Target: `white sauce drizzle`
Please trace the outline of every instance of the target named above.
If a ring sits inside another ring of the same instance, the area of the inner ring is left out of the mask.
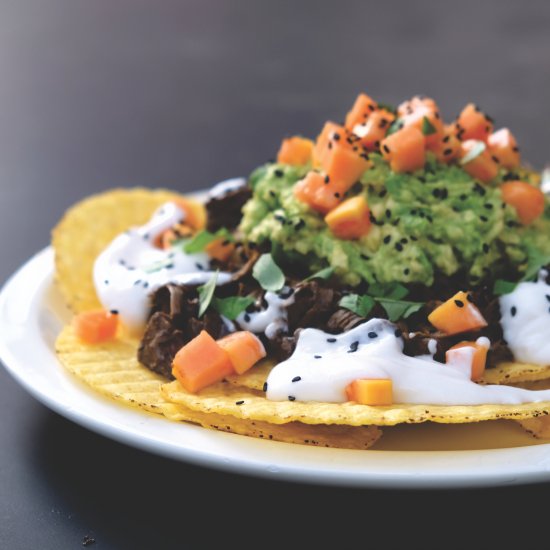
[[[263,297],[268,306],[260,311],[250,312],[243,312],[237,317],[236,321],[241,329],[250,331],[257,334],[261,333],[265,333],[266,337],[270,339],[274,338],[278,332],[282,332],[287,330],[287,313],[286,308],[294,302],[294,292],[288,296],[282,297],[278,294],[268,290]],[[287,288],[282,290],[283,296]]]
[[[185,212],[175,204],[170,202],[161,206],[154,214],[149,222],[117,236],[95,261],[94,268],[94,282],[97,294],[104,308],[110,310],[117,310],[123,323],[134,333],[142,330],[146,322],[150,305],[149,298],[152,291],[169,282],[194,285],[205,284],[215,273],[209,269],[209,256],[204,253],[186,254],[181,246],[163,250],[154,246],[154,240],[159,234],[185,219]],[[217,279],[217,285],[228,283],[232,274],[220,272]]]
[[[473,348],[464,348],[463,352],[454,354],[452,363],[443,364],[426,357],[410,357],[403,354],[403,340],[395,334],[396,326],[382,319],[373,319],[341,335],[332,335],[316,329],[304,329],[300,334],[295,352],[289,359],[275,366],[267,380],[267,398],[276,401],[288,400],[330,402],[347,402],[345,387],[355,379],[366,378],[376,379],[389,378],[393,380],[393,397],[395,403],[446,405],[513,404],[532,402],[550,401],[550,390],[532,391],[508,386],[476,384],[470,380],[473,355]]]
[[[244,178],[230,178],[232,179],[225,180],[215,185],[209,190],[208,194],[210,198],[220,199],[232,192],[241,189],[247,185],[247,180]]]
[[[504,337],[516,360],[539,365],[550,365],[550,286],[545,281],[547,274],[546,270],[540,270],[537,282],[523,282],[518,284],[514,291],[500,298],[501,322]]]

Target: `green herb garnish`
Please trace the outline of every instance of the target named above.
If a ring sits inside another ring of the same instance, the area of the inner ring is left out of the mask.
[[[209,306],[213,298],[218,276],[219,271],[217,270],[210,279],[207,283],[197,288],[199,296],[199,308],[198,317],[200,318],[205,312]]]
[[[493,294],[500,296],[510,293],[514,290],[518,283],[501,279],[497,279],[493,286]]]
[[[283,272],[275,262],[269,252],[261,255],[254,265],[252,272],[253,276],[264,290],[277,292],[285,285],[285,277]]]
[[[233,238],[230,232],[225,228],[221,228],[214,233],[204,230],[197,233],[189,240],[186,240],[183,248],[186,253],[190,254],[204,251],[208,244],[219,238],[224,238],[229,241],[233,241]]]
[[[422,133],[426,136],[432,135],[437,132],[437,130],[429,120],[426,116],[423,117],[422,126]]]
[[[395,133],[403,128],[403,121],[400,119],[396,119],[389,127],[386,136],[388,136],[394,133]]]
[[[304,281],[309,281],[315,279],[321,279],[326,280],[330,278],[334,272],[334,268],[332,267],[327,267],[325,268],[320,270],[304,279]]]
[[[343,308],[347,309],[358,315],[366,318],[375,305],[375,300],[371,297],[367,295],[350,294],[341,298],[339,302],[339,306]]]
[[[232,321],[234,320],[248,307],[255,302],[254,298],[250,296],[241,297],[236,295],[235,297],[219,298],[213,296],[212,305],[216,311],[228,319]]]
[[[403,301],[403,300],[383,298],[380,298],[376,300],[384,309],[390,321],[394,322],[402,318],[407,318],[414,313],[418,311],[423,307],[424,303],[420,302]]]
[[[394,282],[392,283],[374,283],[368,286],[368,290],[370,295],[376,298],[386,298],[395,300],[399,300],[405,297],[409,292],[407,288],[399,283]]]
[[[396,114],[397,112],[397,108],[391,104],[378,102],[378,108],[382,110],[385,110],[393,114]]]
[[[477,141],[474,145],[466,155],[460,160],[460,164],[463,165],[467,164],[476,158],[484,152],[486,148],[486,144],[481,141]]]

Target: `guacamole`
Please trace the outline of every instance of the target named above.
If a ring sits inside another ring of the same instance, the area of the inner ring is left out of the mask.
[[[254,194],[244,207],[240,229],[248,240],[259,244],[269,241],[272,247],[297,262],[302,262],[312,272],[331,265],[341,281],[350,285],[397,282],[406,284],[415,283],[431,286],[437,276],[451,276],[461,272],[470,284],[477,285],[488,279],[518,277],[526,270],[530,255],[550,257],[550,212],[548,206],[541,217],[528,226],[521,226],[514,208],[504,203],[499,188],[504,172],[490,184],[481,185],[458,165],[439,164],[430,154],[424,169],[411,173],[394,173],[379,154],[370,154],[373,165],[348,192],[349,196],[364,194],[371,212],[371,228],[365,236],[356,240],[342,240],[335,237],[325,223],[323,216],[295,198],[292,186],[308,172],[309,166],[299,167],[283,164],[268,164],[257,169],[249,179]],[[526,171],[520,171],[521,180],[535,177]]]

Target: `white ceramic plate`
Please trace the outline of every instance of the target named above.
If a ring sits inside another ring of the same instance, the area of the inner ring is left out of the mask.
[[[476,426],[425,425],[387,429],[376,450],[358,451],[317,448],[268,441],[208,430],[192,425],[177,423],[117,404],[102,397],[64,371],[54,354],[54,341],[61,327],[70,317],[53,283],[53,250],[47,248],[31,259],[9,280],[0,294],[0,357],[13,377],[42,403],[64,416],[88,428],[120,442],[175,459],[235,472],[296,481],[339,485],[396,488],[461,487],[505,485],[550,480],[550,444],[537,444],[513,422],[486,422]]]

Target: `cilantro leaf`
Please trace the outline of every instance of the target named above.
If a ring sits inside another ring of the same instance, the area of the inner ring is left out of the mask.
[[[325,268],[320,270],[304,279],[304,281],[307,281],[315,279],[321,279],[326,280],[330,278],[334,272],[334,268],[332,267],[327,267]]]
[[[499,296],[504,295],[510,293],[514,290],[518,283],[501,279],[497,279],[494,284],[493,289],[493,293]]]
[[[235,320],[246,308],[255,302],[254,298],[250,296],[241,297],[239,296],[223,298],[212,297],[212,305],[216,311],[231,321]]]
[[[273,291],[278,291],[285,285],[285,278],[284,274],[280,268],[275,262],[269,252],[261,255],[254,265],[252,272],[253,276],[264,290]]]
[[[233,240],[231,233],[225,228],[221,228],[213,234],[205,229],[195,234],[191,239],[186,241],[183,248],[185,252],[189,254],[201,252],[205,249],[208,244],[217,239],[223,237],[228,240]]]
[[[433,134],[437,132],[437,130],[426,116],[423,117],[422,126],[422,133],[426,136],[432,135]]]
[[[396,114],[397,112],[397,108],[391,104],[378,102],[378,108],[382,110],[385,110],[393,114]]]
[[[539,250],[531,246],[528,249],[528,260],[526,269],[525,273],[521,279],[521,281],[526,281],[533,280],[537,277],[539,270],[550,263],[550,256],[544,254]]]
[[[463,165],[467,164],[476,158],[485,151],[486,147],[485,143],[481,141],[477,141],[470,150],[460,161],[460,165]]]
[[[339,306],[343,308],[347,309],[358,315],[366,318],[375,305],[375,301],[372,297],[365,295],[350,294],[341,298],[339,302]]]
[[[386,136],[388,136],[394,133],[395,133],[403,128],[403,121],[400,119],[396,119],[389,127]]]
[[[397,299],[380,298],[376,300],[384,309],[390,321],[394,322],[402,318],[407,318],[414,313],[420,310],[424,306],[424,302],[418,302],[404,301]]]
[[[210,279],[207,283],[197,288],[199,296],[199,308],[198,317],[200,318],[205,312],[209,306],[213,298],[218,276],[219,271],[217,270]]]
[[[368,290],[370,295],[374,296],[376,298],[387,298],[397,300],[404,298],[409,293],[408,289],[399,283],[394,282],[392,283],[374,283],[369,286]]]

